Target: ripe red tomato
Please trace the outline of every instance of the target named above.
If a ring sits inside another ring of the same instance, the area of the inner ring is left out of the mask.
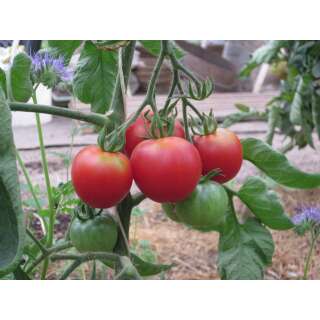
[[[146,129],[150,130],[151,121],[147,119],[144,116],[140,116],[136,121],[127,128],[125,136],[126,140],[124,150],[126,154],[130,157],[134,148],[141,142],[148,139],[148,134]],[[173,133],[172,135],[178,137],[185,138],[185,135],[183,127],[177,119],[175,122]],[[152,116],[151,110],[148,114],[149,117]]]
[[[228,181],[235,177],[241,168],[243,158],[241,142],[235,134],[228,129],[218,128],[214,133],[204,136],[194,136],[194,145],[198,150],[202,160],[203,170],[204,175],[215,169],[221,169],[221,174],[212,178],[214,180],[223,183]]]
[[[94,208],[108,208],[113,206],[120,202],[125,197],[129,191],[133,180],[131,167],[129,159],[122,153],[105,152],[97,146],[89,146],[82,149],[73,160],[71,173],[72,177],[72,181],[76,192],[81,199],[90,206]]]
[[[157,202],[175,202],[183,200],[193,191],[197,184],[201,175],[202,166],[200,157],[198,152],[194,146],[186,140],[178,137],[167,137],[154,140],[152,139],[140,143],[133,151],[130,161],[132,166],[133,176],[137,185],[144,194],[151,199]]]

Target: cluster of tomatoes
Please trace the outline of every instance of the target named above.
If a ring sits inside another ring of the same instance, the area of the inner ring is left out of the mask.
[[[226,129],[218,128],[213,133],[206,135],[193,135],[193,144],[186,140],[183,125],[176,119],[172,136],[155,139],[147,138],[152,121],[143,114],[132,124],[126,130],[124,153],[118,152],[106,152],[97,146],[89,146],[82,149],[76,156],[72,165],[72,180],[76,192],[83,202],[94,208],[107,208],[117,205],[128,193],[134,180],[139,189],[149,198],[162,204],[166,213],[174,220],[204,231],[213,230],[218,230],[224,219],[228,204],[228,197],[225,190],[220,184],[233,178],[239,172],[242,162],[242,147],[239,139],[234,133]],[[219,174],[210,179],[200,178],[215,170],[219,170]]]

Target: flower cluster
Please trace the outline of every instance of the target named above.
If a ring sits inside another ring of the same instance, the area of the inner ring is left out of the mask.
[[[58,57],[57,58],[53,56],[48,52],[37,52],[32,58],[32,73],[33,79],[35,83],[41,83],[50,88],[54,87],[57,83],[61,81],[66,82],[71,81],[73,74],[71,70],[65,66],[64,59],[62,56]]]
[[[319,234],[320,232],[320,207],[308,207],[304,206],[297,209],[297,214],[292,217],[292,221],[296,227],[295,226],[295,230],[298,234],[302,235],[306,233],[305,232],[309,230],[310,231],[314,234]]]
[[[313,223],[318,225],[319,224],[320,226],[320,207],[302,207],[298,209],[297,210],[297,214],[294,216],[293,216],[292,220],[295,225],[298,225],[307,222]]]

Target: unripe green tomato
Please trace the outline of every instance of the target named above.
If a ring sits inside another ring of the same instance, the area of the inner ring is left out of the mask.
[[[109,215],[105,216],[97,216],[92,219],[85,220],[83,221],[78,218],[75,218],[72,223],[70,229],[70,238],[72,243],[76,249],[80,252],[111,252],[114,248],[117,241],[118,233],[117,225],[115,221],[112,216]]]
[[[169,217],[174,217],[176,221],[181,222],[195,229],[202,231],[220,231],[225,221],[227,211],[229,202],[228,196],[224,188],[219,184],[211,181],[207,181],[198,184],[196,188],[189,197],[182,201],[174,204],[164,204],[163,208]]]

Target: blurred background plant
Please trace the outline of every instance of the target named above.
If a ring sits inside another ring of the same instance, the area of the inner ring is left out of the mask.
[[[275,132],[278,131],[287,138],[287,144],[284,145],[281,151],[286,152],[297,146],[299,148],[303,148],[308,145],[314,149],[314,139],[313,132],[316,132],[320,139],[320,41],[312,40],[299,40],[293,41],[279,40],[269,42],[255,51],[246,65],[242,70],[240,74],[242,78],[248,77],[256,68],[268,64],[272,73],[273,73],[281,79],[280,86],[280,93],[269,102],[267,106],[268,125],[269,129],[265,140],[270,144],[272,144]]]

